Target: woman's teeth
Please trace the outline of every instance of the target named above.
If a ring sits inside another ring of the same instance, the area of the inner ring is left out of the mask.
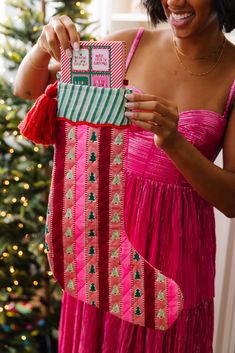
[[[178,14],[172,13],[172,17],[176,20],[181,20],[192,16],[193,14],[194,13],[190,13]]]

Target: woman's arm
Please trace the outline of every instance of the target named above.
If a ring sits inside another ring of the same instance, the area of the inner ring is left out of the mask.
[[[223,150],[224,160],[224,164],[223,168],[218,167],[201,154],[198,150],[179,133],[175,137],[175,138],[168,142],[163,148],[179,170],[201,197],[213,205],[228,217],[231,218],[235,217],[235,106],[230,116],[225,137]]]
[[[22,98],[29,99],[35,99],[44,92],[45,89],[48,84],[54,82],[56,78],[56,73],[60,67],[59,60],[60,62],[60,46],[65,50],[67,55],[71,57],[72,53],[72,49],[76,49],[79,47],[80,37],[75,25],[69,17],[64,15],[60,17],[52,17],[49,23],[44,27],[37,43],[36,44],[25,57],[22,61],[17,72],[14,85],[14,94]],[[48,66],[52,57],[58,62],[54,65]]]
[[[157,146],[165,151],[177,168],[188,181],[201,197],[224,213],[227,217],[231,218],[235,217],[235,105],[230,114],[229,120],[224,141],[223,151],[224,155],[224,164],[223,168],[218,167],[210,161],[193,145],[182,135],[178,132],[177,128],[179,119],[178,112],[178,107],[172,102],[161,97],[145,94],[132,94],[126,96],[129,102],[125,105],[130,110],[124,114],[139,126],[154,133],[154,141]],[[133,112],[133,110],[139,109],[141,112]]]

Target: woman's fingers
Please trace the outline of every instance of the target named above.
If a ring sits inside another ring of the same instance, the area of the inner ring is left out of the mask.
[[[143,101],[141,102],[148,101],[156,101],[166,106],[171,106],[172,104],[172,102],[162,97],[154,95],[146,94],[132,93],[130,94],[126,94],[126,97],[128,101],[132,102],[136,102]]]
[[[152,124],[156,124],[160,126],[166,124],[166,119],[157,113],[155,112],[143,111],[145,112],[125,112],[125,116],[131,120],[134,119],[134,120],[138,120]]]
[[[80,36],[76,29],[76,27],[72,20],[68,16],[64,15],[62,16],[56,16],[52,17],[47,25],[45,25],[38,41],[42,49],[48,53],[58,61],[60,60],[60,46],[65,50],[67,56],[71,58],[72,56],[72,52],[73,48],[78,50],[80,42]]]
[[[60,17],[60,21],[64,24],[64,26],[66,29],[69,37],[70,43],[73,47],[74,49],[78,49],[80,44],[80,36],[78,31],[77,31],[75,23],[67,16],[64,15]],[[76,44],[74,48],[74,44],[77,43],[77,47],[76,48]]]
[[[158,113],[162,115],[163,116],[168,116],[172,114],[171,110],[167,107],[158,101],[154,100],[156,101],[149,101],[127,102],[125,105],[125,107],[129,109],[130,111],[135,110],[153,111]]]

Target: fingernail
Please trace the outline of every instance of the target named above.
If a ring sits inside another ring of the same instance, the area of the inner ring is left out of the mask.
[[[134,98],[134,94],[125,94],[125,98],[129,99]]]
[[[72,53],[70,49],[66,49],[66,51],[65,52],[67,57],[70,58],[72,57]]]
[[[125,112],[125,116],[129,118],[133,118],[134,117],[134,113],[130,112]]]
[[[78,43],[79,42],[74,42],[73,46],[74,50],[79,51],[80,47]]]
[[[125,107],[129,107],[128,108],[136,106],[135,105],[135,103],[131,102],[127,102],[126,104],[125,102]]]

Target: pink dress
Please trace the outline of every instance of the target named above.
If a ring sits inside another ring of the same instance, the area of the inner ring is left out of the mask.
[[[185,297],[185,307],[179,317],[170,329],[164,332],[146,328],[123,321],[115,316],[77,300],[65,293],[63,294],[59,332],[59,353],[212,353],[213,330],[214,322],[214,287],[216,244],[214,215],[213,206],[204,201],[182,175],[163,151],[155,146],[152,133],[132,125],[128,138],[127,181],[126,188],[125,221],[130,240],[136,250],[154,266],[179,284]],[[179,130],[200,152],[210,160],[214,161],[222,147],[224,134],[231,101],[235,91],[235,80],[233,81],[223,116],[213,111],[205,110],[192,110],[180,112]],[[134,41],[127,60],[127,68],[136,49],[144,29],[140,27]],[[137,92],[142,92],[134,87],[130,87]]]

